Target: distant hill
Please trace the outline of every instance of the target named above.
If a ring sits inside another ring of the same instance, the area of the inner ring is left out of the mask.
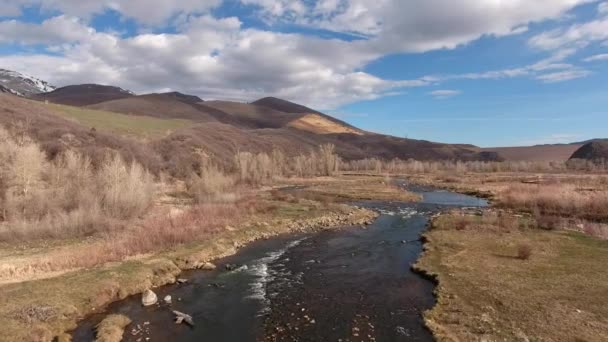
[[[132,92],[118,87],[95,84],[82,84],[80,85],[74,85],[58,88],[50,92],[38,94],[31,97],[34,99],[44,101],[48,101],[52,103],[76,106],[85,106],[99,103],[107,101],[126,98],[134,96]]]
[[[94,144],[102,149],[89,150],[122,149],[114,143],[125,137],[144,140],[133,145],[131,139],[127,145],[139,151],[154,149],[149,155],[138,155],[144,165],[168,170],[173,174],[185,175],[197,167],[202,153],[226,165],[232,165],[234,153],[238,151],[268,152],[277,147],[289,155],[307,153],[321,144],[330,143],[336,145],[336,151],[346,160],[369,158],[435,160],[445,159],[460,160],[501,160],[498,154],[486,151],[480,151],[469,145],[453,145],[401,138],[367,132],[321,112],[296,103],[272,97],[268,97],[249,103],[222,101],[205,101],[197,96],[175,92],[138,95],[118,87],[94,84],[83,84],[62,87],[46,93],[31,95],[32,100],[52,102],[49,106],[12,96],[10,101],[15,108],[24,108],[10,116],[30,120],[37,129],[30,134],[40,140],[52,156],[67,145],[62,139],[71,139],[79,148],[88,146],[87,133],[107,137]],[[56,133],[40,134],[50,129]],[[72,120],[68,125],[63,117]],[[104,142],[113,142],[108,147]]]
[[[555,145],[538,145],[534,146],[512,147],[482,148],[479,151],[493,152],[497,153],[503,158],[508,161],[565,161],[569,159],[573,152],[582,146],[582,144],[559,144]]]
[[[608,160],[608,141],[604,140],[598,140],[587,143],[575,151],[572,155],[570,159],[600,160]]]
[[[9,93],[20,96],[25,96],[25,97],[40,93],[48,92],[53,90],[56,88],[47,82],[36,78],[13,71],[4,69],[0,69],[0,92]]]
[[[221,120],[225,118],[229,119],[229,115],[205,105],[199,97],[174,92],[172,93],[148,94],[136,96],[131,96],[119,99],[94,104],[85,107],[92,109],[114,112],[132,115],[147,116],[176,119],[177,118],[203,122],[216,121]]]

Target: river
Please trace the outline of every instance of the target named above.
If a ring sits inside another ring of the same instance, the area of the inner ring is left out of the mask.
[[[474,197],[426,188],[409,188],[423,195],[423,200],[416,203],[366,202],[356,204],[376,210],[381,214],[374,223],[366,227],[348,227],[311,234],[287,235],[253,243],[241,249],[236,255],[216,261],[217,271],[188,271],[179,276],[188,279],[187,283],[166,286],[155,290],[161,303],[166,294],[172,296],[172,303],[143,308],[139,295],[111,304],[105,313],[93,315],[82,321],[73,333],[73,341],[93,341],[95,327],[108,313],[122,313],[134,321],[125,331],[124,341],[331,341],[433,341],[432,336],[423,324],[422,313],[434,306],[434,283],[411,271],[411,266],[418,258],[422,250],[421,235],[426,228],[430,215],[446,208],[487,206],[487,201]],[[193,315],[195,327],[174,324],[172,310],[177,310]],[[227,270],[225,265],[236,265],[236,269]]]

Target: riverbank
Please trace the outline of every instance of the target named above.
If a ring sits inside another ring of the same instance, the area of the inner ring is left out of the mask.
[[[435,279],[438,284],[436,289],[437,305],[425,314],[425,322],[438,341],[512,340],[517,341],[539,340],[568,341],[603,341],[608,327],[608,270],[604,267],[608,262],[608,242],[572,231],[550,231],[539,229],[534,219],[528,216],[494,210],[490,210],[482,214],[458,211],[436,217],[425,235],[425,251],[414,269]]]
[[[377,215],[370,210],[331,202],[322,202],[277,190],[263,191],[256,197],[258,201],[264,201],[266,209],[263,213],[257,213],[238,226],[226,226],[221,232],[216,232],[204,241],[199,240],[181,245],[177,248],[152,254],[137,255],[118,262],[112,262],[90,268],[73,270],[43,279],[4,284],[0,288],[0,300],[4,303],[0,310],[0,324],[4,329],[0,340],[12,341],[23,340],[49,341],[56,337],[61,341],[70,339],[64,332],[74,328],[77,321],[89,314],[102,311],[107,304],[145,290],[174,282],[182,271],[200,267],[206,262],[233,254],[241,247],[250,242],[281,234],[296,232],[308,232],[342,226],[368,225]],[[374,192],[369,190],[375,186],[382,195],[382,199],[386,198],[386,188],[391,185],[361,180],[366,185],[361,193],[365,198],[374,197]]]

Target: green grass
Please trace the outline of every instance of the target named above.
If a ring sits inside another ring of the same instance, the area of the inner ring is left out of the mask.
[[[47,104],[57,114],[62,117],[73,120],[85,126],[118,134],[132,136],[139,138],[152,138],[165,136],[178,129],[193,125],[193,121],[182,119],[164,119],[145,116],[126,115],[118,113],[54,104]]]

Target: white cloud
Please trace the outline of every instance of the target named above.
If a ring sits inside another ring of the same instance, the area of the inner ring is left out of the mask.
[[[487,0],[428,0],[424,1],[410,0],[322,0],[314,2],[306,2],[306,11],[297,16],[274,15],[276,21],[286,21],[296,24],[313,26],[340,32],[350,32],[373,37],[373,47],[386,53],[393,52],[419,52],[445,48],[451,48],[468,43],[484,35],[504,36],[523,32],[529,23],[558,18],[577,5],[596,0],[550,0],[540,1],[518,0],[505,1]],[[240,0],[248,4],[256,4],[269,17],[273,17],[275,2],[264,0]]]
[[[593,42],[602,41],[608,39],[608,18],[591,21],[583,24],[575,24],[566,29],[558,29],[542,33],[531,38],[529,44],[536,48],[544,50],[553,50],[567,47],[579,49],[588,45]]]
[[[598,5],[598,13],[601,15],[608,14],[608,2],[603,2]]]
[[[3,4],[0,4],[0,15],[17,15],[21,13],[22,8],[34,5],[40,5],[43,10],[51,12],[56,11],[69,15],[84,18],[89,18],[93,15],[102,13],[107,10],[114,10],[126,17],[132,18],[141,23],[148,25],[156,25],[161,24],[175,16],[181,13],[191,14],[208,12],[207,11],[218,6],[222,0],[156,0],[152,1],[148,0],[2,0]]]
[[[8,0],[12,5],[6,9],[13,11],[21,4],[41,4],[45,10],[65,13],[39,24],[10,21],[0,22],[0,41],[47,45],[56,55],[33,54],[0,57],[0,65],[39,76],[59,85],[87,82],[112,84],[140,92],[155,91],[166,88],[192,93],[208,98],[251,100],[262,96],[273,95],[305,103],[322,109],[333,108],[346,103],[400,93],[405,88],[433,85],[454,79],[497,79],[511,77],[537,76],[546,83],[578,68],[563,62],[568,56],[569,46],[557,49],[551,57],[529,66],[460,75],[430,76],[409,80],[386,80],[362,71],[368,63],[391,53],[420,52],[459,46],[486,35],[500,36],[520,33],[531,23],[560,17],[570,9],[589,0],[504,1],[488,0],[429,0],[425,2],[410,0],[319,0],[315,2],[300,0],[239,0],[246,5],[253,6],[271,21],[284,21],[301,25],[316,25],[331,30],[354,33],[365,37],[351,41],[318,37],[295,33],[282,33],[244,27],[238,18],[215,18],[209,12],[222,0],[158,0],[153,5],[147,0]],[[153,30],[125,39],[113,33],[95,31],[86,25],[87,18],[111,8],[149,28],[161,28],[169,22],[176,26],[175,33],[157,33]]]
[[[461,94],[462,92],[458,90],[449,90],[445,89],[447,90],[439,90],[431,91],[429,94],[433,96],[436,99],[447,99]]]
[[[557,72],[539,75],[536,78],[546,83],[554,83],[566,81],[586,77],[592,73],[590,71],[581,69],[573,69],[571,70],[561,71]]]
[[[583,59],[584,62],[605,61],[608,61],[608,54],[597,54]]]

